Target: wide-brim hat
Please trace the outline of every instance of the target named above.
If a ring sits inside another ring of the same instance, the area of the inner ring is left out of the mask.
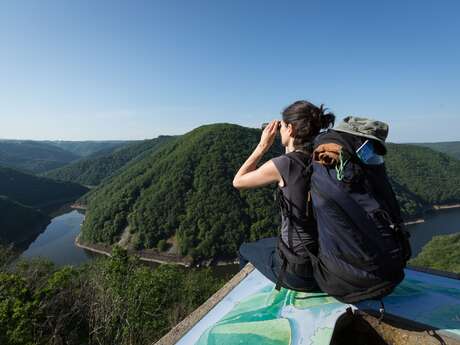
[[[343,119],[337,126],[333,128],[335,131],[347,133],[363,137],[375,140],[379,145],[383,155],[387,152],[385,141],[388,135],[389,127],[386,123],[379,121],[362,117],[348,116]]]

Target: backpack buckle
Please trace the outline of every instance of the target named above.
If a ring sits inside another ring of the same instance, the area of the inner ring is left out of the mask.
[[[371,213],[372,220],[373,219],[377,226],[387,226],[393,229],[394,229],[395,225],[392,220],[389,214],[386,210],[382,209],[378,209]]]

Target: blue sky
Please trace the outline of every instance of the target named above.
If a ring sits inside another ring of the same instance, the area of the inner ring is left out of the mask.
[[[283,107],[298,99],[307,99],[315,103],[325,103],[340,119],[347,115],[368,116],[390,123],[390,140],[395,142],[460,140],[460,27],[458,23],[459,1],[224,1],[116,1],[0,1],[0,138],[89,140],[104,139],[137,139],[152,138],[162,134],[181,134],[205,123],[228,122],[254,127],[273,118],[278,118]]]

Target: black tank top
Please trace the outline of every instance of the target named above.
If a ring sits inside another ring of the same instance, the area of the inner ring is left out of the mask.
[[[310,188],[310,177],[304,173],[304,167],[291,156],[295,155],[308,165],[308,157],[305,153],[292,152],[272,159],[272,160],[284,181],[284,186],[280,188],[282,194],[292,213],[291,221],[292,229],[292,245],[291,249],[296,255],[307,256],[306,245],[310,251],[316,253],[317,249],[317,232],[316,223],[310,221],[307,226],[305,222],[307,207],[307,199]],[[289,246],[288,236],[289,220],[281,211],[281,237],[284,243]]]

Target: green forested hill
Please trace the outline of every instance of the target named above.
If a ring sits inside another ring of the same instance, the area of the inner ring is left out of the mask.
[[[152,153],[159,148],[165,143],[174,138],[170,136],[161,136],[154,139],[137,142],[120,147],[107,149],[94,153],[88,157],[58,169],[46,173],[44,176],[58,180],[75,182],[86,185],[98,185],[104,179],[112,175],[132,160],[137,159],[141,159],[144,155]]]
[[[58,147],[43,142],[11,140],[6,141],[2,140],[0,143],[0,166],[9,167],[33,173],[40,173],[63,166],[80,158],[78,155],[64,150]]]
[[[136,247],[155,248],[160,240],[171,239],[174,234],[182,256],[188,254],[197,259],[234,256],[240,243],[246,240],[252,240],[276,233],[279,223],[278,210],[273,200],[273,187],[240,192],[232,187],[232,178],[259,140],[260,130],[225,124],[219,124],[200,127],[170,143],[157,152],[131,165],[104,185],[92,191],[88,200],[88,208],[85,222],[82,228],[83,240],[90,242],[101,242],[112,243],[118,241],[123,231],[128,229]],[[405,211],[405,215],[414,215],[433,203],[440,204],[460,200],[460,162],[426,148],[395,144],[390,145],[387,166],[396,191]],[[266,159],[282,153],[281,145],[276,144]]]
[[[422,250],[418,255],[418,256],[410,261],[411,265],[422,267],[426,267],[460,274],[460,232],[452,235],[446,235],[434,236],[428,244],[424,246]]]
[[[438,204],[454,203],[460,201],[460,161],[452,158],[444,154],[436,152],[428,148],[404,144],[391,144],[388,146],[389,152],[386,158],[387,168],[390,176],[399,184],[425,202],[431,205]]]
[[[427,147],[432,149],[438,152],[444,153],[452,157],[460,160],[460,141],[456,141],[454,142],[449,142],[427,143],[418,143],[413,145],[415,145]]]
[[[245,240],[259,238],[275,232],[279,223],[279,214],[273,202],[273,190],[269,188],[239,193],[231,184],[235,172],[258,141],[261,131],[233,125],[221,124],[215,125],[203,126],[167,144],[155,154],[145,158],[111,179],[110,183],[103,185],[92,193],[82,231],[83,240],[94,242],[115,242],[128,224],[134,234],[136,247],[155,247],[159,240],[169,238],[177,233],[178,244],[182,254],[190,254],[195,257],[233,256],[239,244]],[[281,154],[281,148],[279,144],[272,150],[272,154]]]
[[[26,242],[39,233],[45,225],[49,223],[49,218],[45,215],[37,210],[20,204],[9,199],[3,196],[0,196],[0,243],[13,243],[20,246],[21,244]]]
[[[74,200],[86,193],[88,189],[80,185],[73,183],[55,181],[47,178],[39,177],[29,174],[23,173],[14,169],[0,167],[0,194],[7,197],[12,200],[31,207],[38,208],[43,208],[63,203]]]
[[[413,218],[422,214],[426,209],[431,208],[431,206],[419,196],[409,190],[399,183],[394,178],[390,176],[390,181],[392,185],[398,201],[401,207],[402,213],[404,218],[408,219]]]
[[[134,142],[136,141],[69,141],[59,140],[57,141],[45,141],[45,142],[69,152],[71,152],[81,157],[87,157],[99,151],[115,149]]]

